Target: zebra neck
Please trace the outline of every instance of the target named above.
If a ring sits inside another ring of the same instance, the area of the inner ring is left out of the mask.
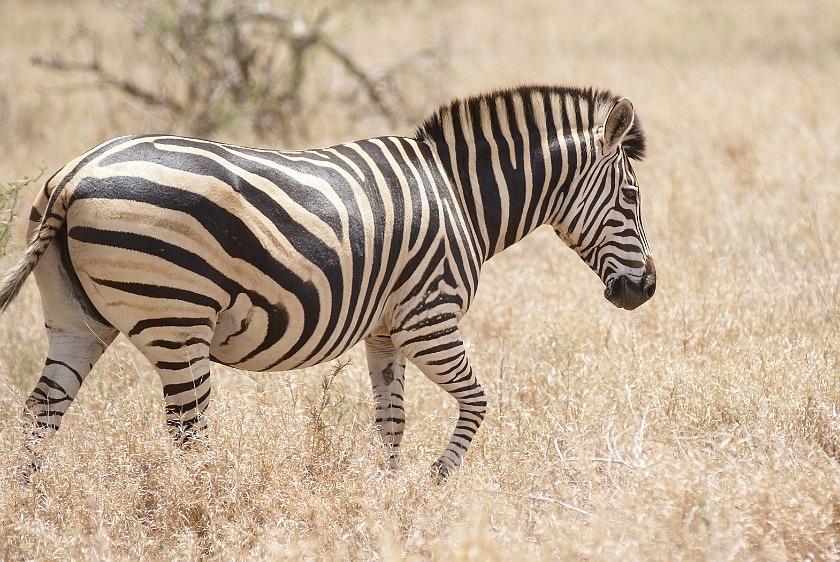
[[[558,195],[562,200],[562,194],[552,193],[548,186],[551,172],[546,170],[546,158],[540,153],[537,157],[533,147],[524,148],[521,135],[513,134],[512,141],[513,150],[501,150],[499,145],[485,139],[460,142],[442,147],[438,145],[438,152],[452,181],[455,194],[466,222],[471,228],[473,241],[477,252],[485,261],[523,238],[538,227],[548,222],[549,209],[558,204]]]

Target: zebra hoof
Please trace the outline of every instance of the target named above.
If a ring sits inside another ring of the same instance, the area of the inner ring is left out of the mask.
[[[167,421],[167,427],[171,437],[175,446],[183,452],[198,450],[208,446],[209,442],[209,433],[206,427],[196,427],[192,424],[183,424],[176,422]]]
[[[391,481],[395,479],[397,472],[395,469],[389,468],[385,465],[380,465],[377,469],[375,473],[374,480],[380,482]]]
[[[431,465],[430,477],[438,484],[441,484],[451,476],[455,469],[450,468],[443,460],[439,460]]]
[[[376,472],[376,476],[379,481],[390,479],[394,477],[398,468],[398,459],[393,455],[379,465]]]
[[[41,459],[35,458],[27,463],[21,464],[19,471],[19,483],[22,488],[28,488],[32,483],[32,477],[41,470],[42,464]]]
[[[393,472],[397,470],[399,466],[399,462],[397,456],[391,455],[382,465],[382,469],[387,472]]]

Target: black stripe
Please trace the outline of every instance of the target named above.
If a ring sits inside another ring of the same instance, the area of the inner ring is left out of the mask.
[[[446,370],[446,371],[437,373],[438,377],[443,377],[455,372],[455,374],[441,384],[451,384],[460,381],[468,380],[471,375],[472,377],[472,372],[468,363],[464,362],[455,365],[455,366]],[[466,355],[462,356],[466,358]]]
[[[448,375],[457,370],[459,372],[454,376],[457,377],[460,373],[469,369],[469,364],[466,358],[466,354],[461,354],[457,363],[443,371],[439,371],[436,373],[438,377],[442,377]],[[455,359],[452,357],[443,359],[427,361],[426,364],[430,366],[439,366],[451,363]]]
[[[455,349],[462,345],[461,340],[455,340],[447,342],[435,346],[431,346],[423,349],[414,354],[414,358],[420,357]],[[460,352],[453,356],[453,358],[464,352]]]
[[[69,396],[65,395],[64,397],[58,398],[53,398],[47,397],[36,399],[31,398],[31,397],[27,400],[27,404],[32,405],[38,404],[39,405],[51,405],[72,400]],[[44,394],[43,393],[38,394]]]
[[[171,371],[186,369],[205,358],[206,357],[201,356],[197,356],[187,361],[167,362],[169,361],[159,361],[155,363],[156,368],[160,369],[169,370],[173,370]]]
[[[452,314],[437,314],[429,316],[416,316],[416,321],[410,324],[405,322],[402,323],[402,329],[406,331],[413,331],[452,321]]]
[[[163,387],[163,396],[171,396],[197,389],[202,384],[210,378],[210,372],[208,372],[196,379],[182,383],[177,383],[165,385]]]
[[[390,423],[405,424],[405,418],[391,417],[379,418],[378,416],[375,420],[375,424],[381,425],[385,423]]]
[[[85,291],[78,277],[69,252],[68,241],[67,222],[62,222],[61,228],[55,236],[52,243],[54,249],[58,250],[62,266],[66,273],[73,293],[79,303],[86,314],[92,319],[107,327],[112,327],[109,321],[102,316],[96,308]]]
[[[531,197],[527,208],[523,208],[522,216],[519,222],[525,225],[523,231],[528,232],[532,229],[544,223],[546,219],[545,215],[541,214],[538,205],[541,198],[552,185],[546,183],[548,170],[546,164],[546,159],[552,156],[544,154],[542,145],[545,138],[552,136],[552,127],[547,127],[547,132],[542,132],[539,128],[538,120],[535,115],[536,109],[531,95],[524,99],[525,112],[525,122],[528,132],[528,139],[529,145],[525,149],[529,154],[529,169],[523,171],[531,176],[532,186]],[[544,119],[545,113],[538,118],[540,122]],[[548,146],[552,146],[549,141]]]
[[[451,440],[448,446],[454,446],[461,450],[462,454],[467,451],[467,446],[470,443],[471,439],[471,435],[469,439],[465,437],[466,442],[467,440],[467,445],[466,445],[462,444],[457,441],[454,440],[455,434],[453,434],[453,440]]]
[[[422,342],[436,341],[443,336],[452,334],[458,331],[458,326],[453,324],[439,330],[429,333],[419,334],[400,343],[403,345],[409,345]],[[413,332],[413,328],[408,330]],[[451,315],[450,320],[451,322]]]
[[[582,116],[582,103],[575,103],[574,106],[575,118],[576,116],[577,136],[581,144],[585,144],[585,137],[582,125],[583,121]],[[579,155],[580,159],[580,164],[578,168],[580,170],[585,169],[588,163],[589,150],[581,150]]]
[[[42,376],[39,378],[38,385],[42,384],[52,389],[60,392],[66,396],[70,396],[69,395],[62,385],[57,382],[46,376]],[[43,397],[48,398],[47,394],[42,392]]]
[[[209,387],[205,394],[193,401],[183,404],[184,405],[170,404],[166,405],[165,412],[168,415],[175,414],[182,415],[196,408],[200,404],[208,398],[211,392]]]
[[[127,335],[130,337],[139,334],[147,329],[159,327],[179,327],[206,326],[210,328],[213,326],[209,318],[203,318],[163,317],[144,320],[137,322]]]
[[[280,221],[275,221],[278,212],[286,213],[265,191],[254,186],[233,170],[202,154],[166,151],[167,146],[187,147],[218,156],[237,167],[264,178],[280,191],[287,193],[291,199],[307,209],[318,209],[318,217],[329,225],[340,240],[344,236],[338,210],[332,202],[318,190],[296,180],[284,173],[282,167],[308,174],[320,179],[330,179],[329,183],[347,184],[339,174],[321,167],[315,168],[304,161],[292,160],[284,153],[248,148],[189,138],[172,137],[158,140],[152,145],[144,145],[140,154],[129,153],[130,160],[153,161],[170,168],[211,176],[228,184],[256,206],[256,210],[280,225],[289,225],[285,215],[280,215]],[[259,159],[264,162],[256,161],[243,155]]]
[[[160,299],[178,300],[194,304],[211,308],[218,313],[222,307],[215,299],[192,291],[172,287],[130,282],[124,282],[109,280],[98,278],[91,278],[91,280],[98,284],[136,295]]]
[[[449,252],[451,259],[444,261],[445,274],[452,287],[463,286],[467,295],[474,295],[479,278],[481,263],[477,260],[481,259],[481,255],[471,253],[473,249],[466,244],[467,236],[459,223],[453,220],[446,220],[444,224],[447,238],[450,241],[460,240],[464,242],[462,246],[450,243]],[[450,266],[453,262],[458,271],[458,278],[453,277]],[[465,306],[470,303],[460,303]]]
[[[475,168],[476,178],[478,185],[471,187],[479,192],[483,207],[483,216],[477,219],[482,222],[473,224],[484,224],[488,234],[487,246],[482,254],[485,259],[494,253],[496,244],[499,237],[502,213],[506,212],[501,205],[500,188],[493,167],[494,158],[491,151],[491,143],[495,145],[499,154],[500,166],[505,167],[505,155],[509,149],[505,140],[500,131],[495,102],[487,101],[491,124],[490,131],[483,130],[479,104],[472,106],[471,117],[473,144],[476,155]],[[480,232],[480,227],[475,229]]]
[[[167,349],[178,349],[192,345],[198,344],[207,345],[209,346],[209,342],[201,338],[192,337],[182,342],[167,340],[154,340],[146,344],[148,347],[159,347]]]
[[[506,185],[500,189],[506,189],[509,201],[508,208],[508,226],[507,232],[498,234],[503,238],[505,248],[516,242],[519,226],[524,219],[525,212],[526,186],[525,176],[529,171],[525,169],[524,161],[525,153],[524,139],[517,120],[513,102],[505,103],[507,113],[498,117],[507,121],[513,146],[509,146],[507,151],[501,159],[501,168],[504,175]],[[517,167],[514,167],[511,161],[510,154],[515,154]],[[523,100],[523,104],[531,103],[527,100]]]
[[[578,146],[577,142],[573,136],[570,122],[568,117],[565,113],[565,106],[564,99],[561,95],[559,101],[561,114],[560,119],[563,134],[561,140],[566,148],[567,156],[567,162],[561,163],[567,171],[563,184],[556,189],[551,208],[553,208],[559,198],[564,202],[570,197],[574,197],[575,193],[570,193],[570,189],[575,176],[575,170],[583,170],[578,161]],[[565,216],[558,221],[559,222],[565,222]],[[570,210],[574,207],[569,204],[568,209]],[[563,155],[558,150],[558,155]]]
[[[80,385],[82,384],[83,378],[79,372],[79,371],[68,365],[67,363],[47,357],[45,363],[45,367],[51,365],[55,364],[60,365],[72,372],[76,377]]]
[[[583,220],[582,233],[578,241],[580,244],[586,237],[589,229],[588,228],[592,223],[593,211],[591,206],[597,202],[597,197],[603,193],[603,186],[606,182],[602,178],[608,170],[609,166],[603,164],[599,169],[590,171],[586,179],[585,183],[580,183],[575,197],[582,197],[586,199],[586,205],[576,215],[572,217],[568,224],[568,232],[574,232],[579,221]],[[600,207],[603,208],[610,202],[607,197]]]
[[[597,228],[596,240],[600,239],[600,233],[604,227],[604,221],[600,219],[608,214],[608,207],[616,207],[617,205],[612,193],[616,183],[616,176],[612,161],[607,161],[602,164],[602,169],[597,174],[593,174],[593,182],[597,191],[589,194],[590,200],[597,203],[600,199],[600,204],[590,214],[586,230],[589,231],[593,227]]]
[[[558,132],[554,125],[554,109],[551,103],[551,98],[549,92],[543,92],[543,105],[545,109],[545,116],[547,132],[547,144],[550,153],[544,156],[551,160],[551,174],[546,187],[548,191],[543,199],[542,206],[536,211],[543,221],[547,220],[558,198],[565,190],[566,186],[559,186],[560,174],[569,164],[561,159],[562,154],[558,143],[565,142],[565,139],[558,139]],[[534,197],[535,203],[538,198]]]
[[[429,205],[429,215],[426,230],[422,231],[420,227],[420,219],[418,218],[412,227],[412,236],[420,241],[419,247],[411,248],[412,253],[397,276],[392,290],[395,291],[405,286],[416,272],[423,262],[428,256],[432,249],[433,245],[440,241],[439,233],[443,225],[438,209],[433,199]],[[415,212],[419,212],[419,206]]]
[[[456,183],[456,187],[463,198],[466,209],[460,209],[466,213],[465,218],[468,218],[471,229],[475,234],[475,238],[481,256],[487,256],[488,242],[480,235],[478,225],[486,218],[478,216],[476,203],[473,194],[481,186],[473,186],[470,177],[471,169],[468,156],[469,144],[462,126],[460,117],[461,109],[457,106],[453,106],[451,112],[454,136],[454,145],[445,150],[440,160],[445,161],[445,166],[449,167],[451,160],[451,152],[456,156],[456,167],[455,172],[452,176]],[[481,175],[477,179],[481,183]]]

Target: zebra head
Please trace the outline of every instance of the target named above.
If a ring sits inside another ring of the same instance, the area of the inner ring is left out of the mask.
[[[592,156],[592,160],[580,176],[576,186],[571,187],[565,205],[567,213],[562,213],[555,227],[556,232],[599,276],[605,285],[604,296],[617,307],[629,310],[635,309],[653,296],[656,288],[656,272],[643,227],[640,208],[641,195],[630,159],[640,160],[644,154],[644,136],[636,121],[632,103],[626,98],[609,100],[597,99],[594,113],[596,125],[591,135],[582,135],[590,146],[582,148]],[[607,117],[598,120],[599,113]]]

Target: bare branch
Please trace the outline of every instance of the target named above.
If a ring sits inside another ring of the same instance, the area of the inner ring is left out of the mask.
[[[61,71],[80,71],[91,72],[97,75],[100,80],[91,85],[104,85],[116,88],[150,105],[157,106],[162,106],[177,112],[182,112],[183,108],[178,102],[167,96],[162,96],[149,91],[142,88],[129,79],[120,79],[104,69],[95,60],[90,62],[68,61],[59,56],[50,57],[33,57],[30,62],[35,65]]]
[[[360,83],[378,110],[392,122],[396,121],[395,112],[385,101],[379,90],[376,79],[363,70],[350,54],[336,45],[323,34],[322,29],[328,18],[328,11],[322,11],[313,24],[308,25],[300,18],[281,11],[258,11],[240,13],[238,18],[270,22],[277,25],[281,36],[290,41],[293,51],[293,68],[289,86],[281,99],[295,99],[302,81],[303,67],[303,57],[307,49],[312,46],[320,46],[341,63],[346,70]]]
[[[338,60],[339,60],[350,73],[357,78],[367,92],[368,96],[382,114],[384,115],[392,122],[396,122],[396,117],[394,112],[383,99],[374,80],[364,72],[346,52],[330,41],[324,40],[320,44]]]
[[[294,126],[304,131],[306,125],[295,117],[317,108],[307,107],[302,99],[310,80],[316,55],[337,63],[350,82],[345,89],[362,93],[375,111],[396,124],[402,113],[396,109],[406,105],[393,79],[396,73],[432,51],[426,51],[401,59],[377,72],[366,71],[362,63],[332,39],[325,30],[331,14],[323,9],[314,20],[307,21],[292,12],[268,9],[259,3],[233,0],[161,0],[151,3],[130,4],[126,8],[141,37],[145,37],[159,57],[151,67],[163,76],[176,75],[183,85],[169,94],[156,88],[163,80],[146,84],[139,79],[110,72],[100,60],[100,36],[80,23],[79,35],[92,42],[93,52],[89,61],[67,60],[60,56],[33,58],[33,64],[59,71],[75,71],[93,74],[97,79],[93,86],[114,88],[148,105],[161,107],[182,118],[193,134],[209,134],[232,117],[248,115],[255,132],[285,135]]]
[[[30,59],[31,63],[36,66],[40,66],[62,71],[84,71],[98,73],[100,69],[99,65],[95,60],[90,62],[68,61],[57,55],[52,56],[37,56]]]

